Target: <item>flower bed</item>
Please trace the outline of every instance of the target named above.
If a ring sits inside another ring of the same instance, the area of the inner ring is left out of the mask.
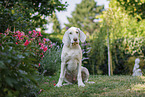
[[[28,34],[19,31],[13,32],[8,29],[7,30],[5,33],[0,33],[0,73],[0,91],[1,91],[0,95],[1,97],[8,96],[32,96],[37,95],[38,90],[37,85],[38,87],[38,81],[41,79],[38,69],[41,64],[39,63],[42,58],[43,60],[44,54],[48,49],[52,47],[52,44],[50,40],[48,39],[42,38],[41,32],[38,32],[34,30],[33,31],[29,31]]]

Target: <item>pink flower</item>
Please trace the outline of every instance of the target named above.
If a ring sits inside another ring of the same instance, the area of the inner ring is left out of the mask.
[[[39,54],[43,56],[41,58],[45,57],[44,56],[44,54],[42,53]]]
[[[33,31],[34,33],[38,33],[34,30]]]
[[[8,34],[4,33],[5,36]]]
[[[42,43],[39,43],[40,46]]]
[[[54,86],[56,85],[55,83]]]
[[[39,62],[39,68],[41,64]]]
[[[36,35],[36,33],[34,33],[33,32],[32,37],[35,37]]]
[[[46,38],[44,38],[44,41],[46,41]]]
[[[52,45],[56,45],[54,42]]]
[[[41,58],[42,58],[45,56],[43,55]],[[42,60],[44,59],[40,59]]]
[[[42,36],[40,31],[39,33],[38,31],[38,36]]]
[[[33,32],[29,31],[29,35],[30,34]]]
[[[22,33],[19,31],[14,32],[16,33],[15,37],[16,35],[17,39],[21,40],[25,38],[23,37],[24,35],[23,31]]]
[[[48,46],[52,48],[52,46],[54,45],[51,44],[51,45]]]
[[[33,41],[33,38],[29,39],[32,41]]]
[[[44,49],[44,46],[41,42],[40,46],[41,45],[40,49]]]
[[[16,44],[18,44],[17,41]]]
[[[28,35],[26,35],[24,36],[28,38]]]
[[[34,29],[33,32],[32,37],[35,37],[37,33]]]
[[[46,52],[48,48],[46,46],[45,48],[44,46],[43,51]]]
[[[24,44],[26,47],[29,43],[29,41],[27,39]]]
[[[41,90],[37,93],[40,94],[43,90],[44,89],[39,89]]]
[[[4,32],[10,32],[10,29],[8,27],[7,30]]]

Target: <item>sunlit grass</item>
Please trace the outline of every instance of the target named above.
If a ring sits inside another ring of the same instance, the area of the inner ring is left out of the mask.
[[[135,85],[131,88],[134,90],[145,90],[145,84],[138,84],[136,85]]]
[[[78,87],[77,84],[70,85],[66,86],[59,87],[59,88],[53,86],[57,83],[58,77],[54,77],[50,78],[51,77],[45,77],[41,85],[41,89],[43,89],[41,93],[40,92],[39,97],[74,97],[95,97],[102,96],[100,97],[109,96],[114,97],[119,96],[128,97],[132,96],[132,97],[136,96],[140,96],[141,97],[145,96],[145,78],[144,76],[140,77],[124,76],[108,76],[94,75],[96,76],[91,76],[89,79],[89,81],[93,81],[96,83],[92,84],[86,83],[86,86],[84,87]]]
[[[144,82],[142,84],[142,82],[132,85],[132,90],[139,91],[143,91],[141,92],[145,93],[145,82],[144,84],[145,80],[145,77],[143,76],[141,77],[140,77]]]

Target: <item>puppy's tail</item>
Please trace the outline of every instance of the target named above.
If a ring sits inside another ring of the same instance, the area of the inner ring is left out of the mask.
[[[85,81],[85,83],[94,84],[96,82],[90,81]]]

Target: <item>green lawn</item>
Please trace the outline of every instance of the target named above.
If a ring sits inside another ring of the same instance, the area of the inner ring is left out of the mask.
[[[86,83],[85,85],[87,86],[83,87],[78,87],[77,84],[70,85],[64,86],[58,88],[53,86],[57,83],[58,77],[45,77],[41,85],[42,92],[39,95],[39,97],[98,97],[99,96],[103,97],[105,96],[116,97],[120,96],[125,97],[145,97],[145,78],[144,76],[140,77],[124,76],[113,76],[109,77],[109,76],[96,75],[94,76],[90,76],[89,81],[93,81],[96,83],[92,84]]]

